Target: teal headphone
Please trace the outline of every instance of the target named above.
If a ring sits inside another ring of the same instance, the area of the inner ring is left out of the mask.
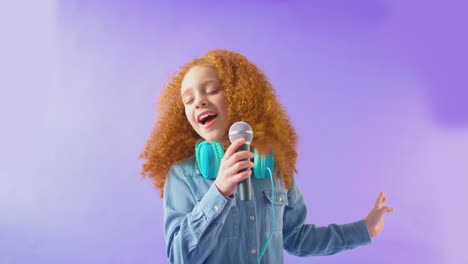
[[[207,141],[199,140],[195,146],[195,154],[199,170],[204,178],[209,179],[215,179],[218,173],[221,161],[224,155],[224,150],[222,144],[218,142],[211,143]],[[260,179],[266,179],[270,178],[267,169],[269,168],[271,172],[274,171],[274,157],[273,153],[268,156],[260,155],[255,148],[254,151],[254,163],[253,174],[255,178]]]

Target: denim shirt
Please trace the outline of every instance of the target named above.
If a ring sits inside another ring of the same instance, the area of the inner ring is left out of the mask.
[[[273,225],[272,221],[271,204],[275,205],[276,227],[261,262],[270,264],[283,263],[283,247],[288,253],[298,256],[330,255],[359,246],[369,244],[371,240],[364,220],[344,225],[331,224],[326,227],[321,227],[311,224],[306,224],[307,210],[303,197],[295,180],[290,190],[285,189],[283,180],[274,178],[275,187],[274,200],[271,199],[271,184],[270,179],[256,179],[252,176],[252,201],[241,201],[236,192],[233,198],[225,197],[221,194],[214,184],[214,180],[202,177],[198,169],[194,155],[188,159],[172,166],[168,174],[164,189],[164,229],[167,256],[170,263],[214,263],[218,264],[245,263],[256,264],[262,247],[269,236]]]

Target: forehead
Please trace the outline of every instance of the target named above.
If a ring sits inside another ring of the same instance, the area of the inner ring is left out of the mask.
[[[188,71],[183,80],[181,86],[181,92],[184,93],[184,91],[189,90],[187,89],[198,87],[202,84],[206,83],[207,82],[219,82],[219,80],[217,72],[214,68],[207,66],[194,66]]]

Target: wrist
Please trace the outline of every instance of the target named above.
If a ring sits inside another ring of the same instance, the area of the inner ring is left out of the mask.
[[[228,197],[233,198],[230,196],[233,196],[233,194],[230,194],[221,190],[215,182],[215,186],[219,192],[221,194],[225,197]]]

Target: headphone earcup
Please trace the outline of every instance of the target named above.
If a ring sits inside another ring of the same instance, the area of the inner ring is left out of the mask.
[[[268,168],[270,169],[273,174],[274,170],[274,157],[273,153],[267,156],[260,155],[255,148],[254,153],[254,171],[253,171],[255,179],[268,179],[270,178],[270,174],[267,169]]]
[[[196,159],[200,172],[204,178],[209,179],[215,179],[218,173],[221,160],[224,155],[224,150],[222,145],[218,142],[211,143],[206,141],[201,141],[201,140],[196,143],[195,148],[195,153]]]

